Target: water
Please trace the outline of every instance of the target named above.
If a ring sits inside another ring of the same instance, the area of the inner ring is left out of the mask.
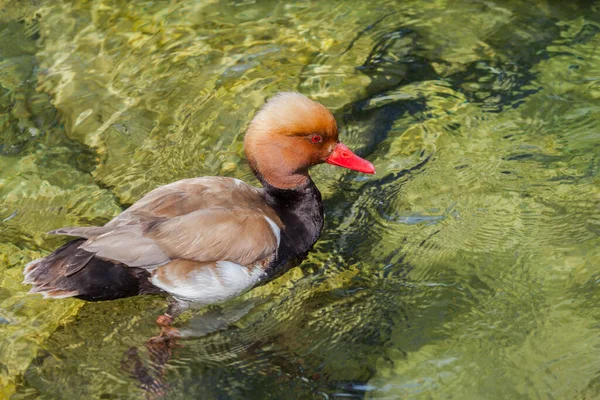
[[[142,297],[95,304],[74,300],[47,301],[26,294],[21,275],[24,263],[46,254],[65,240],[43,234],[61,226],[103,224],[156,185],[198,175],[226,175],[256,182],[242,157],[243,130],[264,98],[280,90],[298,90],[331,107],[340,123],[343,141],[376,164],[376,176],[364,176],[327,166],[316,167],[312,175],[324,194],[326,230],[305,263],[280,278],[220,307],[185,315],[176,325],[188,335],[172,353],[162,372],[167,398],[231,398],[592,399],[600,397],[600,285],[600,1],[448,0],[313,2],[133,2],[119,1],[69,2],[43,1],[3,3],[0,24],[0,398],[144,398],[145,393],[131,373],[132,348],[150,369],[153,363],[144,343],[158,332],[153,320],[167,307],[164,297]]]

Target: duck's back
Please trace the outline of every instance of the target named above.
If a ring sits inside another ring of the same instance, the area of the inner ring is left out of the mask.
[[[25,282],[33,285],[32,292],[39,292],[48,297],[76,297],[88,300],[103,300],[164,291],[174,294],[183,287],[191,286],[193,290],[202,290],[198,285],[207,286],[212,278],[217,286],[224,286],[221,291],[235,296],[238,286],[254,284],[261,274],[255,267],[266,267],[273,258],[278,248],[282,224],[276,212],[265,202],[261,191],[237,179],[220,177],[202,177],[175,182],[153,190],[129,208],[102,227],[79,227],[59,229],[50,233],[81,237],[66,244],[47,257],[31,262],[25,269]],[[229,274],[230,282],[221,282],[222,274]],[[215,296],[213,292],[203,297],[210,299]]]

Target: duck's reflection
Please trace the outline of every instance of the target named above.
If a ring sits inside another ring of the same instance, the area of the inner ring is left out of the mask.
[[[147,399],[155,399],[166,395],[168,390],[168,384],[165,379],[167,365],[175,349],[182,346],[185,339],[197,339],[216,332],[225,330],[249,313],[253,308],[263,303],[262,299],[253,299],[228,307],[216,306],[206,310],[202,313],[194,315],[180,326],[176,323],[172,325],[173,319],[167,321],[164,314],[156,320],[160,328],[160,334],[146,341],[144,346],[147,353],[147,361],[142,355],[138,347],[132,347],[124,353],[121,363],[122,371],[139,382],[140,387],[145,391]]]

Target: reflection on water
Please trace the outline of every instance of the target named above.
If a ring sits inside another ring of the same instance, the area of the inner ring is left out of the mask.
[[[163,370],[168,398],[597,398],[600,394],[600,363],[597,304],[600,299],[600,2],[539,0],[358,2],[324,3],[292,2],[131,2],[106,0],[90,2],[7,2],[0,17],[0,398],[143,398],[145,393],[121,365],[133,347],[149,369],[153,360],[143,343],[158,332],[153,320],[167,307],[162,297],[145,297],[95,304],[72,300],[48,301],[27,294],[20,282],[23,264],[54,249],[64,239],[47,237],[44,232],[61,226],[102,224],[153,187],[181,178],[207,174],[229,175],[256,182],[242,159],[243,130],[266,96],[281,90],[299,90],[334,109],[345,141],[376,164],[378,175],[366,177],[323,166],[312,174],[324,194],[327,229],[303,266],[224,305],[186,316],[176,323],[184,334]]]

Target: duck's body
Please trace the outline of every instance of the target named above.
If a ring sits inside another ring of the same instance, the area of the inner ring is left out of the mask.
[[[32,292],[56,298],[73,296],[87,300],[107,300],[147,293],[168,293],[182,303],[210,304],[224,301],[252,287],[260,281],[283,272],[293,261],[306,254],[319,237],[323,224],[323,212],[320,193],[308,174],[308,167],[324,161],[369,173],[375,172],[372,165],[356,156],[338,141],[335,120],[323,106],[295,93],[287,93],[275,97],[257,115],[250,126],[246,139],[246,152],[254,171],[263,185],[262,189],[253,187],[237,179],[221,177],[204,177],[182,180],[155,189],[102,227],[80,227],[59,229],[50,233],[76,236],[80,238],[66,244],[47,257],[32,262],[25,268],[25,282],[33,285]],[[287,123],[278,123],[277,117],[287,119]]]
[[[319,237],[324,222],[319,191],[313,183],[298,188],[283,190],[267,185],[265,189],[255,188],[237,179],[221,177],[201,177],[175,182],[152,191],[135,204],[102,227],[63,228],[50,233],[83,237],[68,243],[49,256],[27,265],[25,282],[34,284],[33,292],[41,292],[47,297],[77,297],[90,301],[107,300],[141,294],[167,292],[182,301],[206,304],[222,301],[234,296],[254,285],[261,279],[283,272],[286,263],[305,254]]]

